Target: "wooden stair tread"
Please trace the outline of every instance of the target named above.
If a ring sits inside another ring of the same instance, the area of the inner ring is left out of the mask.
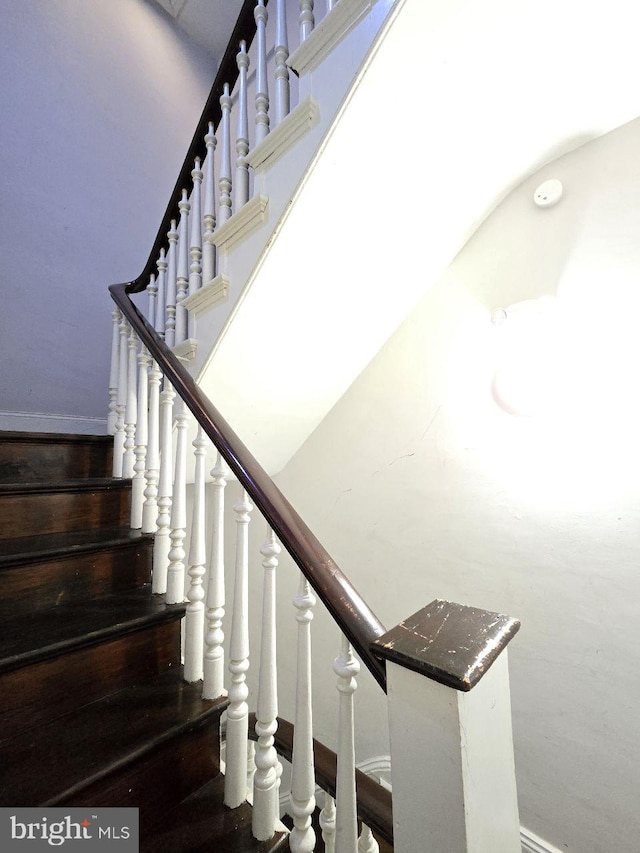
[[[127,687],[73,711],[64,717],[31,729],[0,743],[0,802],[24,805],[53,805],[63,799],[67,801],[77,792],[149,753],[171,739],[209,723],[216,724],[216,719],[228,703],[225,697],[211,702],[201,699],[201,684],[188,684],[182,680],[181,668],[177,665],[174,669]]]
[[[89,444],[102,445],[107,448],[111,446],[113,442],[113,436],[106,435],[42,432],[12,431],[8,430],[0,430],[0,442],[48,443],[55,444]]]
[[[128,489],[131,483],[130,479],[124,479],[108,477],[100,478],[81,478],[49,481],[49,480],[26,482],[0,482],[0,495],[47,494],[66,492],[87,493]]]
[[[162,597],[152,595],[149,584],[139,588],[82,602],[76,602],[43,611],[30,619],[26,631],[24,616],[3,621],[0,642],[0,673],[56,656],[62,652],[78,649],[161,622],[182,618],[186,605],[167,605]]]
[[[227,853],[269,853],[288,850],[288,833],[277,833],[270,841],[258,842],[251,835],[251,806],[246,803],[236,809],[228,809],[223,805],[224,777],[220,774],[166,814],[165,818],[160,824],[147,828],[142,828],[140,849],[141,853],[208,853],[215,850]]]
[[[5,566],[47,559],[70,554],[90,553],[108,548],[126,547],[134,543],[152,539],[151,534],[144,534],[139,530],[133,530],[127,527],[113,527],[71,531],[60,533],[20,537],[0,541],[0,570]]]

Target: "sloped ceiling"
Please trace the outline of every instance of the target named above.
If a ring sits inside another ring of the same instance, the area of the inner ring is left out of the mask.
[[[178,24],[192,39],[206,50],[218,61],[222,55],[225,49],[242,4],[242,0],[154,0],[158,4],[176,20]]]

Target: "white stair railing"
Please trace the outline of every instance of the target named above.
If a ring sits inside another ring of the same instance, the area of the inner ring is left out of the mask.
[[[323,842],[325,846],[325,853],[335,853],[336,819],[336,810],[335,801],[329,793],[325,791],[324,796],[324,805],[319,817],[319,822],[321,830]]]
[[[290,112],[290,95],[289,70],[286,64],[289,54],[286,6],[286,0],[277,0],[276,40],[274,62],[275,60],[275,122],[278,126]]]
[[[182,303],[188,295],[189,277],[189,220],[190,206],[187,189],[183,189],[182,198],[179,204],[180,215],[179,228],[176,286],[176,308],[175,343],[179,344],[187,339],[187,313]]]
[[[186,534],[186,476],[187,432],[190,413],[185,403],[178,401],[178,414],[176,418],[176,440],[175,465],[170,522],[170,539],[171,545],[168,556],[169,560],[167,575],[166,601],[170,604],[175,604],[185,601],[185,555],[184,542]]]
[[[255,106],[255,145],[263,141],[269,133],[269,101],[267,71],[267,57],[266,28],[268,17],[268,13],[263,0],[259,0],[254,12],[257,29],[256,33],[257,49],[257,64]]]
[[[151,360],[144,346],[141,346],[138,355],[138,376],[137,419],[135,427],[135,441],[134,452],[135,458],[131,497],[131,528],[136,529],[142,529],[142,523],[145,486],[146,482],[145,478],[148,437],[148,377],[149,365]]]
[[[162,375],[155,360],[151,360],[148,377],[148,440],[145,473],[146,486],[144,494],[144,500],[142,519],[142,532],[148,534],[155,533],[157,528],[158,510],[158,487],[160,472],[160,387]]]
[[[237,63],[239,72],[238,85],[236,152],[236,163],[234,193],[234,212],[238,212],[249,200],[249,167],[246,159],[249,149],[249,130],[247,92],[247,80],[250,61],[247,53],[246,42],[242,41],[237,57]]]
[[[355,774],[354,708],[353,695],[357,687],[356,678],[361,666],[354,656],[348,640],[343,635],[340,654],[334,661],[334,671],[338,677],[337,684],[339,695],[338,739],[336,784],[336,847],[339,853],[357,853],[357,814]]]
[[[201,426],[193,443],[195,454],[195,475],[188,574],[190,579],[190,584],[187,596],[189,603],[186,609],[185,626],[184,677],[187,682],[202,681],[204,674],[204,604],[205,592],[203,586],[203,579],[206,572],[205,533],[205,487],[206,443]]]
[[[167,577],[169,561],[173,480],[173,442],[172,427],[173,403],[175,396],[171,383],[165,377],[163,390],[160,395],[160,469],[157,504],[158,505],[157,526],[154,542],[152,588],[154,593],[167,593]]]
[[[210,121],[208,132],[204,139],[207,151],[205,162],[204,179],[203,223],[204,229],[202,241],[202,282],[205,286],[212,281],[215,275],[215,247],[211,239],[214,233],[216,225],[215,200],[215,156],[216,140],[214,124]]]
[[[227,474],[226,467],[218,451],[216,463],[211,472],[212,478],[212,503],[209,554],[209,570],[206,607],[207,629],[205,640],[203,695],[204,699],[214,699],[224,693],[224,634],[222,629],[225,612],[224,541],[224,494]]]

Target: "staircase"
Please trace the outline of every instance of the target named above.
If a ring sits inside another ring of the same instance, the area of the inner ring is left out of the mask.
[[[194,851],[214,848],[227,851],[273,851],[287,848],[286,833],[278,833],[270,842],[258,843],[251,836],[251,807],[247,804],[233,811],[222,807],[219,724],[227,699],[203,700],[199,686],[184,683],[180,661],[180,625],[186,606],[168,604],[150,591],[153,539],[129,528],[130,482],[111,478],[112,439],[106,437],[15,433],[0,433],[0,551],[2,635],[0,641],[0,802],[15,806],[134,806],[140,809],[141,850]]]

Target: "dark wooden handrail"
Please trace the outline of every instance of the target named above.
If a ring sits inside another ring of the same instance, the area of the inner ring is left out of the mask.
[[[143,343],[243,486],[322,601],[367,668],[386,693],[386,679],[385,664],[370,650],[370,645],[387,631],[303,520],[182,365],[127,296],[128,283],[110,285],[112,297]]]
[[[357,799],[357,814],[362,821],[388,843],[393,846],[392,793],[357,768],[355,772]],[[336,753],[314,738],[313,743],[315,779],[318,785],[334,797],[336,792],[337,758]],[[274,737],[274,744],[277,752],[288,761],[292,761],[294,726],[289,721],[278,718],[278,727]],[[249,719],[249,739],[258,740],[255,731],[256,714],[251,712]]]
[[[171,219],[176,218],[176,214],[183,189],[189,186],[195,158],[199,157],[204,160],[206,153],[206,145],[204,139],[211,121],[217,126],[221,116],[220,97],[227,82],[232,90],[238,75],[236,57],[241,39],[245,40],[249,47],[255,35],[256,27],[254,16],[255,0],[244,0],[243,4],[226,49],[217,71],[214,82],[171,195],[154,243],[146,263],[138,277],[128,284],[127,292],[140,292],[146,288],[150,276],[155,270],[155,265],[161,249],[166,242]],[[270,0],[264,0],[266,6]]]

